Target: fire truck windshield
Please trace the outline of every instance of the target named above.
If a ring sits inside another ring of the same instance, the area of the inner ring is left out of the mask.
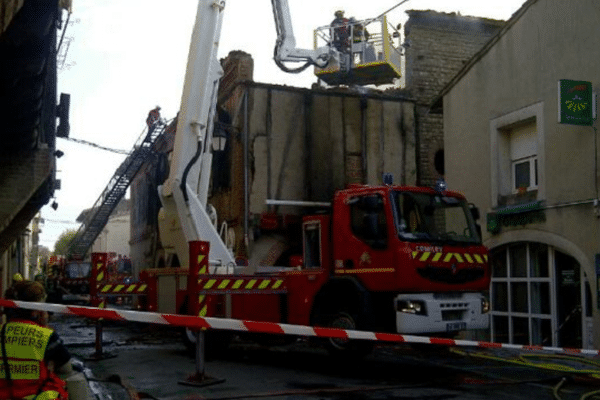
[[[72,262],[67,264],[65,268],[65,276],[71,279],[82,278],[88,278],[91,270],[91,264],[83,262]]]
[[[395,191],[392,196],[397,218],[397,228],[399,236],[404,240],[409,240],[456,244],[475,244],[480,242],[475,223],[467,202],[459,198],[437,194]]]

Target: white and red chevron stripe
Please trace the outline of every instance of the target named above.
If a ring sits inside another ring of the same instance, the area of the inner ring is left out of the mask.
[[[535,351],[555,353],[565,353],[573,355],[581,355],[600,356],[600,350],[580,349],[509,344],[451,339],[408,335],[350,330],[334,328],[315,327],[267,322],[261,322],[209,317],[199,317],[187,315],[167,314],[126,310],[109,309],[81,306],[69,306],[56,304],[28,302],[0,299],[0,307],[19,308],[74,315],[87,318],[129,321],[184,327],[194,329],[201,328],[290,335],[313,337],[355,339],[392,343],[415,343],[441,345],[452,347],[456,346],[501,349],[510,349],[522,351]]]

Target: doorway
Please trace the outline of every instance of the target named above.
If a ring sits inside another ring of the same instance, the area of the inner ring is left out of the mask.
[[[501,246],[491,251],[492,280],[491,285],[491,338],[492,342],[576,348],[591,347],[589,323],[591,316],[591,291],[584,272],[575,258],[543,243],[529,242],[519,242]]]

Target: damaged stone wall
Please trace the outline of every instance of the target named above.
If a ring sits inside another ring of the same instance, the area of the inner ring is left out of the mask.
[[[259,228],[263,215],[277,215],[282,219],[300,215],[307,210],[296,206],[267,206],[266,199],[297,201],[330,202],[335,190],[341,189],[352,183],[381,184],[383,172],[392,173],[397,184],[416,184],[416,160],[414,118],[414,102],[398,95],[390,96],[377,92],[362,94],[346,90],[340,91],[312,90],[247,82],[243,93],[235,108],[227,110],[232,118],[230,157],[231,178],[229,186],[214,190],[210,202],[217,208],[219,219],[235,232],[237,254],[244,257],[246,253],[245,241]],[[247,233],[244,224],[246,195],[249,201],[247,210],[250,220]],[[244,193],[244,170],[248,170],[248,193]],[[247,165],[244,164],[244,150],[246,142],[248,146]]]
[[[422,186],[433,186],[436,180],[444,175],[443,154],[443,115],[429,113],[431,103],[443,88],[472,56],[504,25],[504,21],[442,13],[430,10],[424,11],[407,10],[409,18],[405,26],[405,40],[407,45],[405,53],[406,88],[417,103],[417,126],[419,143],[418,162],[418,184]]]
[[[277,236],[283,229],[299,223],[301,215],[314,209],[292,206],[267,206],[266,199],[324,202],[331,201],[334,191],[352,183],[381,184],[383,172],[393,173],[395,184],[415,185],[417,175],[416,157],[415,104],[400,92],[388,93],[377,91],[360,93],[348,89],[316,90],[258,83],[251,81],[252,61],[249,55],[237,51],[233,57],[222,61],[226,78],[220,87],[219,106],[220,125],[228,139],[225,151],[213,153],[212,180],[209,202],[217,209],[219,232],[223,226],[228,237],[232,239],[236,257],[251,264],[249,249],[261,265],[273,264],[284,251],[297,253],[298,248],[291,245],[280,246]],[[149,267],[165,265],[155,221],[146,213],[141,217],[133,209],[132,224],[131,256],[136,272]],[[132,201],[135,209],[139,202],[150,201],[162,178],[153,183],[146,179],[132,184]],[[273,217],[279,225],[260,237],[266,216]],[[158,165],[148,166],[143,176],[163,175],[157,171]],[[170,141],[158,150],[165,161],[172,145]],[[288,231],[300,233],[299,227]]]

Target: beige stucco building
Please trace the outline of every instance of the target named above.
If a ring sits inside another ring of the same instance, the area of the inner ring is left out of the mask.
[[[600,3],[596,0],[569,2],[562,0],[529,0],[519,9],[502,29],[465,66],[443,90],[433,106],[432,112],[443,112],[446,180],[449,188],[461,191],[480,208],[487,225],[483,230],[484,243],[490,248],[493,272],[491,290],[492,308],[491,341],[591,348],[600,348],[600,313],[598,309],[598,278],[600,274],[600,236],[599,179],[597,121],[591,127],[558,123],[558,80],[565,79],[591,82],[594,93],[600,88],[600,36],[597,31],[600,20]]]
[[[130,249],[129,243],[130,233],[130,220],[129,209],[126,214],[112,215],[106,225],[92,246],[90,253],[97,252],[103,252],[114,253],[125,257],[129,257]]]
[[[131,203],[129,199],[122,199],[117,205],[109,217],[104,227],[92,245],[87,255],[89,258],[93,252],[112,253],[117,256],[130,257],[130,223],[131,217],[130,215]],[[83,222],[87,214],[93,210],[86,208],[77,219],[78,222]]]

